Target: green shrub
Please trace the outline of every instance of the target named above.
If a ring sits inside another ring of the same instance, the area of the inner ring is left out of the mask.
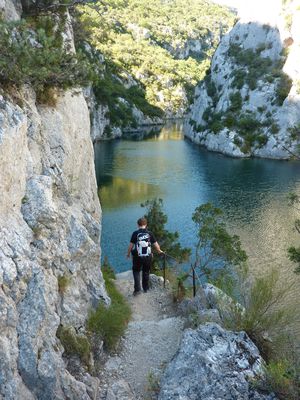
[[[239,111],[242,107],[242,97],[239,91],[235,93],[231,93],[229,96],[230,101],[230,105],[228,110],[234,112]]]
[[[83,335],[76,334],[75,329],[69,326],[60,326],[57,331],[56,335],[60,340],[64,348],[66,354],[70,356],[76,355],[79,356],[82,361],[88,366],[89,366],[90,355],[91,349],[90,343],[87,337]]]
[[[65,89],[75,87],[87,85],[94,77],[94,72],[92,66],[84,55],[80,51],[76,54],[68,51],[63,45],[61,30],[61,25],[57,23],[58,28],[54,29],[55,24],[49,17],[41,16],[36,18],[36,23],[38,27],[35,33],[32,28],[32,23],[27,21],[15,22],[0,22],[0,85],[15,86],[19,87],[25,84],[30,84],[37,92],[39,98],[46,102],[51,101],[49,94],[49,88]],[[42,96],[44,91],[48,92],[47,96]]]
[[[211,123],[210,128],[214,134],[216,134],[220,132],[224,127],[221,121],[217,120],[215,120]]]
[[[274,338],[279,335],[292,324],[293,319],[292,315],[296,310],[284,308],[282,303],[292,286],[283,285],[279,278],[278,270],[273,270],[265,276],[257,277],[250,286],[248,276],[243,283],[242,294],[237,296],[236,300],[242,302],[242,306],[246,308],[243,313],[237,309],[233,310],[231,317],[226,320],[226,326],[236,329],[246,331],[250,338],[254,341],[261,351],[264,358],[268,361],[272,356],[272,352],[277,350],[272,348],[272,342],[266,342],[265,337],[266,332]]]
[[[101,268],[102,273],[105,280],[105,281],[110,279],[115,280],[116,278],[115,272],[111,265],[109,264],[108,259],[109,258],[105,257]]]
[[[229,112],[225,115],[224,121],[224,125],[229,129],[236,126],[237,125],[237,121],[235,115],[233,113]]]
[[[203,113],[202,118],[204,121],[208,122],[211,114],[211,107],[207,107]]]
[[[212,98],[216,98],[215,97],[217,93],[217,90],[214,82],[210,80],[207,84],[206,86],[207,90],[207,94]]]
[[[268,137],[266,135],[262,134],[258,135],[257,134],[256,139],[255,139],[258,144],[258,146],[259,148],[264,146],[266,145],[268,141]]]
[[[294,125],[293,127],[288,128],[288,133],[289,131],[292,140],[296,140],[300,138],[300,122],[298,125]]]
[[[234,79],[232,83],[232,87],[235,88],[240,89],[238,90],[242,89],[243,86],[245,82],[245,78],[246,72],[242,69],[236,69],[238,70],[234,70],[231,75],[232,77],[233,75]]]
[[[70,283],[70,279],[69,277],[65,275],[62,275],[57,278],[58,282],[59,293],[64,294],[67,288]]]
[[[299,370],[294,368],[296,367],[286,360],[276,360],[268,363],[265,368],[265,377],[263,381],[262,389],[266,390],[270,392],[275,392],[280,399],[287,400],[295,400],[299,399],[300,393],[300,381]]]
[[[280,79],[277,85],[276,92],[277,104],[281,106],[288,95],[291,89],[293,81],[292,80],[288,75],[283,72],[280,75]]]
[[[235,136],[233,142],[237,147],[240,147],[242,144],[242,140],[237,136]]]
[[[266,106],[259,106],[261,107],[257,107],[257,111],[261,113],[264,113],[262,112],[266,111]]]
[[[254,116],[250,115],[243,115],[238,121],[238,127],[243,134],[254,132],[259,126],[260,128],[260,123]]]
[[[278,133],[280,129],[278,124],[277,123],[273,123],[271,126],[270,130],[272,134],[276,134]]]
[[[205,126],[198,124],[200,125],[196,125],[195,130],[198,134],[199,133],[203,132],[206,128]]]
[[[103,273],[108,294],[111,299],[111,305],[107,307],[101,303],[98,305],[97,309],[91,311],[87,322],[87,329],[92,333],[100,336],[104,343],[105,346],[109,351],[115,348],[120,338],[123,334],[130,319],[131,313],[130,307],[121,293],[119,292],[111,278],[112,275],[110,269],[106,267]]]

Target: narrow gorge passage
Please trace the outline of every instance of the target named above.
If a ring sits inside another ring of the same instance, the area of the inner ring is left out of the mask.
[[[145,294],[134,297],[132,294],[133,288],[132,271],[117,274],[116,285],[132,307],[132,319],[121,342],[120,352],[108,359],[100,377],[106,382],[107,386],[101,394],[101,399],[114,398],[131,399],[130,394],[124,394],[124,380],[128,383],[133,393],[132,399],[143,400],[155,398],[151,391],[158,381],[167,364],[178,350],[184,327],[184,320],[176,315],[176,310],[169,291],[158,285]]]

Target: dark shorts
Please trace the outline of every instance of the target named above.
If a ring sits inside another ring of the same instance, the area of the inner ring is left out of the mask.
[[[133,256],[133,271],[141,272],[139,271],[149,272],[151,267],[152,260],[152,256],[148,256],[144,257]]]

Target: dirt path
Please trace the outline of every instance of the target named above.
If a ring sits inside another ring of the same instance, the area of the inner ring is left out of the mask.
[[[133,288],[132,272],[130,271],[117,275],[116,285],[127,299],[132,308],[132,319],[122,340],[119,352],[107,360],[102,375],[107,383],[106,394],[102,393],[100,399],[115,400],[127,400],[131,399],[138,400],[155,399],[156,397],[153,392],[166,365],[177,351],[182,335],[184,321],[177,316],[169,293],[162,286],[157,285],[146,293],[141,294],[136,297],[132,296]],[[127,382],[133,394],[130,395],[128,388]]]

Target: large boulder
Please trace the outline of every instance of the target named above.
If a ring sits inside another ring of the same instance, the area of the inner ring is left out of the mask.
[[[251,382],[261,376],[263,361],[257,348],[244,332],[230,332],[213,323],[208,323],[195,330],[187,329],[184,334],[179,350],[167,368],[161,383],[161,388],[158,400],[230,400],[244,400],[253,399],[268,400],[275,399],[274,395],[268,395],[259,393],[252,387]]]

